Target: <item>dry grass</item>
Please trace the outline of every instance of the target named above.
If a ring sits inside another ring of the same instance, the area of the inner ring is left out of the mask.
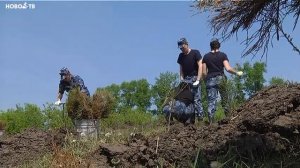
[[[77,156],[73,153],[67,150],[66,150],[59,148],[55,148],[53,155],[53,157],[50,166],[52,168],[74,168],[83,167],[87,167],[87,163],[84,160]]]

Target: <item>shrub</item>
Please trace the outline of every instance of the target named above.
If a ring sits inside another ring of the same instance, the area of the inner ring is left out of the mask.
[[[10,109],[5,112],[0,114],[0,120],[5,121],[6,125],[5,128],[7,133],[18,133],[22,131],[27,128],[33,128],[31,127],[38,128],[43,128],[45,119],[45,117],[41,112],[40,108],[38,108],[38,106],[31,104],[25,104],[25,107],[21,107],[19,106],[18,105],[16,109]]]
[[[95,116],[93,116],[89,98],[88,96],[80,91],[79,88],[75,88],[70,91],[66,104],[66,108],[68,113],[68,116],[73,119],[86,119],[95,118]]]
[[[98,90],[92,97],[92,98],[87,97],[84,93],[80,92],[79,88],[78,88],[71,90],[66,105],[67,111],[70,118],[75,119],[96,119],[104,117],[107,117],[110,112],[113,108],[115,101],[115,99],[109,91],[103,90]]]
[[[104,90],[97,90],[95,94],[93,95],[92,100],[92,109],[94,117],[99,118],[107,118],[109,114],[112,110],[114,106],[115,100],[115,99],[112,94],[108,91]]]

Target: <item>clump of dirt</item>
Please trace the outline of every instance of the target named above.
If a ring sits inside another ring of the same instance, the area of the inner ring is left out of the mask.
[[[199,127],[193,125],[187,126],[180,124],[176,124],[171,126],[170,130],[155,137],[146,138],[141,135],[137,135],[132,137],[128,144],[119,145],[102,145],[89,157],[96,158],[101,158],[101,166],[106,162],[105,167],[141,167],[139,166],[154,167],[158,166],[167,167],[192,167],[196,160],[198,154],[205,158],[203,167],[208,166],[211,161],[218,160],[218,156],[225,156],[230,151],[238,155],[241,159],[246,158],[245,162],[252,162],[267,155],[275,156],[282,154],[292,158],[300,158],[300,138],[299,134],[300,126],[300,85],[286,85],[284,86],[274,86],[266,88],[255,95],[242,106],[225,119],[216,124],[199,126]],[[90,161],[96,166],[97,162]]]
[[[13,136],[9,136],[4,139],[0,139],[0,167],[16,167],[23,164],[28,161],[31,161],[37,158],[42,156],[47,153],[52,151],[52,146],[59,146],[63,144],[66,133],[64,130],[60,130],[53,132],[48,132],[37,129],[30,128],[24,131],[23,133],[17,134]]]

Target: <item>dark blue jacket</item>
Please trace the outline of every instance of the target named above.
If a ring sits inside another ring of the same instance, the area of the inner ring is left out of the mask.
[[[63,80],[60,80],[59,87],[59,93],[63,94],[65,90],[67,92],[68,92],[72,89],[78,87],[80,88],[80,91],[84,93],[88,96],[90,96],[89,90],[87,88],[84,84],[84,82],[82,78],[80,76],[76,75],[71,77],[71,81],[68,82]]]

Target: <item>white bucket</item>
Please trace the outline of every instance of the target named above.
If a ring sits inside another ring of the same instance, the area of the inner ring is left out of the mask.
[[[90,137],[97,138],[99,134],[99,120],[93,119],[82,119],[80,120],[75,120],[75,127],[77,132],[80,136],[81,137]]]

